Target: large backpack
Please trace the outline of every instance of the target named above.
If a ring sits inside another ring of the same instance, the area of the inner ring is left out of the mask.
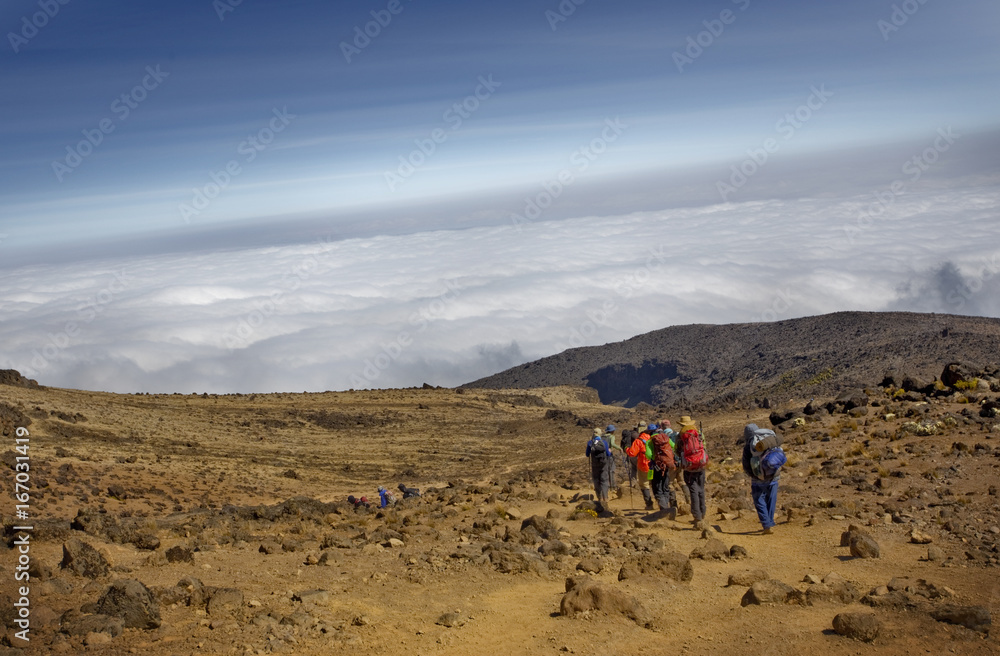
[[[686,471],[697,471],[702,469],[708,464],[708,455],[704,445],[704,442],[700,434],[697,430],[691,429],[683,433],[680,437],[680,452],[682,468]]]
[[[610,458],[609,448],[605,442],[599,437],[595,436],[591,441],[590,446],[590,454],[592,470],[596,470],[603,469]]]
[[[670,436],[663,433],[656,433],[651,438],[654,467],[659,471],[665,471],[670,468],[667,462],[673,462],[674,456]]]
[[[751,438],[750,445],[751,456],[750,461],[751,470],[755,478],[763,480],[773,478],[787,461],[786,455],[780,445],[774,446],[760,453],[756,449],[757,445],[762,441],[776,437],[776,433],[770,429],[757,429]]]

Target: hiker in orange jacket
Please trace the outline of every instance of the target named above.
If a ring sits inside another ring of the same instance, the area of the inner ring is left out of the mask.
[[[650,480],[652,476],[650,469],[650,465],[648,443],[650,437],[649,433],[642,431],[639,435],[632,443],[626,451],[626,455],[636,458],[639,487],[644,499],[647,510],[652,510],[654,506],[650,486]],[[656,430],[655,426],[651,424],[649,427],[649,431]]]

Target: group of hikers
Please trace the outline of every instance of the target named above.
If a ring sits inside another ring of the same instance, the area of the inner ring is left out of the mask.
[[[376,489],[379,496],[379,508],[385,508],[394,505],[397,501],[396,495],[383,486],[380,486]],[[362,508],[370,508],[372,504],[366,496],[356,497],[353,495],[349,495],[346,500],[353,505],[355,510]],[[421,496],[419,489],[407,487],[404,483],[400,483],[398,486],[402,499],[407,499]]]
[[[676,520],[678,506],[674,483],[683,479],[682,492],[690,506],[694,528],[703,528],[706,512],[706,469],[709,459],[702,433],[689,415],[680,417],[678,431],[666,419],[651,423],[638,423],[635,428],[623,430],[619,439],[616,428],[612,423],[604,429],[596,428],[586,447],[586,456],[590,459],[592,476],[599,514],[607,511],[610,491],[616,488],[621,498],[624,478],[618,471],[618,462],[624,468],[630,489],[637,485],[642,495],[646,510],[653,511],[655,498],[658,516]],[[759,428],[756,424],[748,424],[744,429],[743,470],[751,478],[751,494],[764,534],[771,533],[776,508],[779,472],[786,459],[781,446],[783,439],[772,430]]]

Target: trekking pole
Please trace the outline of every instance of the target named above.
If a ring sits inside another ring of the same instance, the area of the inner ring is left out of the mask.
[[[629,478],[630,504],[630,511],[634,511],[633,494],[633,485],[632,474],[630,464],[626,455],[625,465],[627,473]]]

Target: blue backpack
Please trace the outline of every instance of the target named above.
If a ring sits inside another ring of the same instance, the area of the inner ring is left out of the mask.
[[[754,432],[750,447],[753,454],[750,459],[751,469],[755,478],[763,480],[773,478],[787,461],[786,455],[780,445],[773,447],[760,454],[755,453],[756,444],[762,440],[775,436],[774,430],[766,429],[759,429]]]

